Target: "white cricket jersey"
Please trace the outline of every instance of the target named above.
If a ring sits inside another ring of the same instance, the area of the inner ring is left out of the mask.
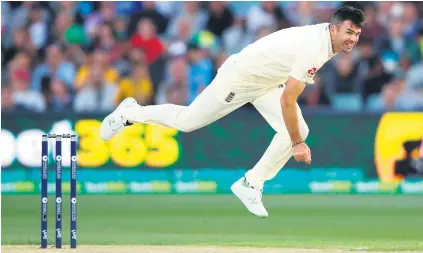
[[[239,67],[239,70],[245,70],[247,75],[251,75],[259,82],[265,85],[275,86],[285,83],[289,76],[306,83],[314,83],[313,79],[316,72],[329,60],[334,56],[329,31],[329,23],[322,23],[320,24],[282,29],[264,37],[251,44],[234,56],[236,63]]]

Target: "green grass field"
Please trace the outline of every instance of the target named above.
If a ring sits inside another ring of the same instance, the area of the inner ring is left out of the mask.
[[[264,201],[270,216],[266,219],[258,218],[250,214],[233,195],[155,195],[78,196],[78,244],[119,244],[123,245],[144,244],[175,245],[217,245],[299,248],[355,249],[359,248],[371,251],[395,250],[402,251],[423,250],[423,196],[353,195],[265,195]],[[40,204],[38,195],[22,196],[2,195],[2,244],[30,244],[39,245],[40,223]],[[63,235],[65,244],[69,244],[69,198],[65,195],[63,209]],[[49,243],[54,244],[54,196],[49,197]]]

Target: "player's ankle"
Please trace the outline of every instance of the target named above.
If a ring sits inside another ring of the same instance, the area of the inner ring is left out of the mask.
[[[248,176],[244,176],[244,181],[245,185],[253,189],[257,190],[262,191],[263,185],[264,184],[260,184],[253,181],[255,180],[250,180],[246,177]]]

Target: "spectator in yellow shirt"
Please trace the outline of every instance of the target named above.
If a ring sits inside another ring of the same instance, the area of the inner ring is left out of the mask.
[[[93,66],[97,66],[105,70],[104,75],[104,80],[108,83],[118,83],[119,79],[119,73],[114,67],[110,66],[109,57],[109,52],[102,50],[96,50],[87,64],[81,66],[78,71],[75,80],[76,90],[82,89],[86,84],[88,80],[89,69],[93,67]]]
[[[116,104],[118,104],[123,100],[128,97],[133,97],[140,105],[144,105],[151,104],[154,93],[152,83],[150,79],[148,68],[145,64],[138,64],[133,66],[131,74],[128,78],[122,79],[119,85],[119,92],[118,92]]]

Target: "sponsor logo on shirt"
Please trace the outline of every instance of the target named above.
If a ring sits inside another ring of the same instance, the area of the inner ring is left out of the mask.
[[[317,68],[312,68],[307,71],[307,75],[309,78],[313,78],[316,72],[317,72]]]

